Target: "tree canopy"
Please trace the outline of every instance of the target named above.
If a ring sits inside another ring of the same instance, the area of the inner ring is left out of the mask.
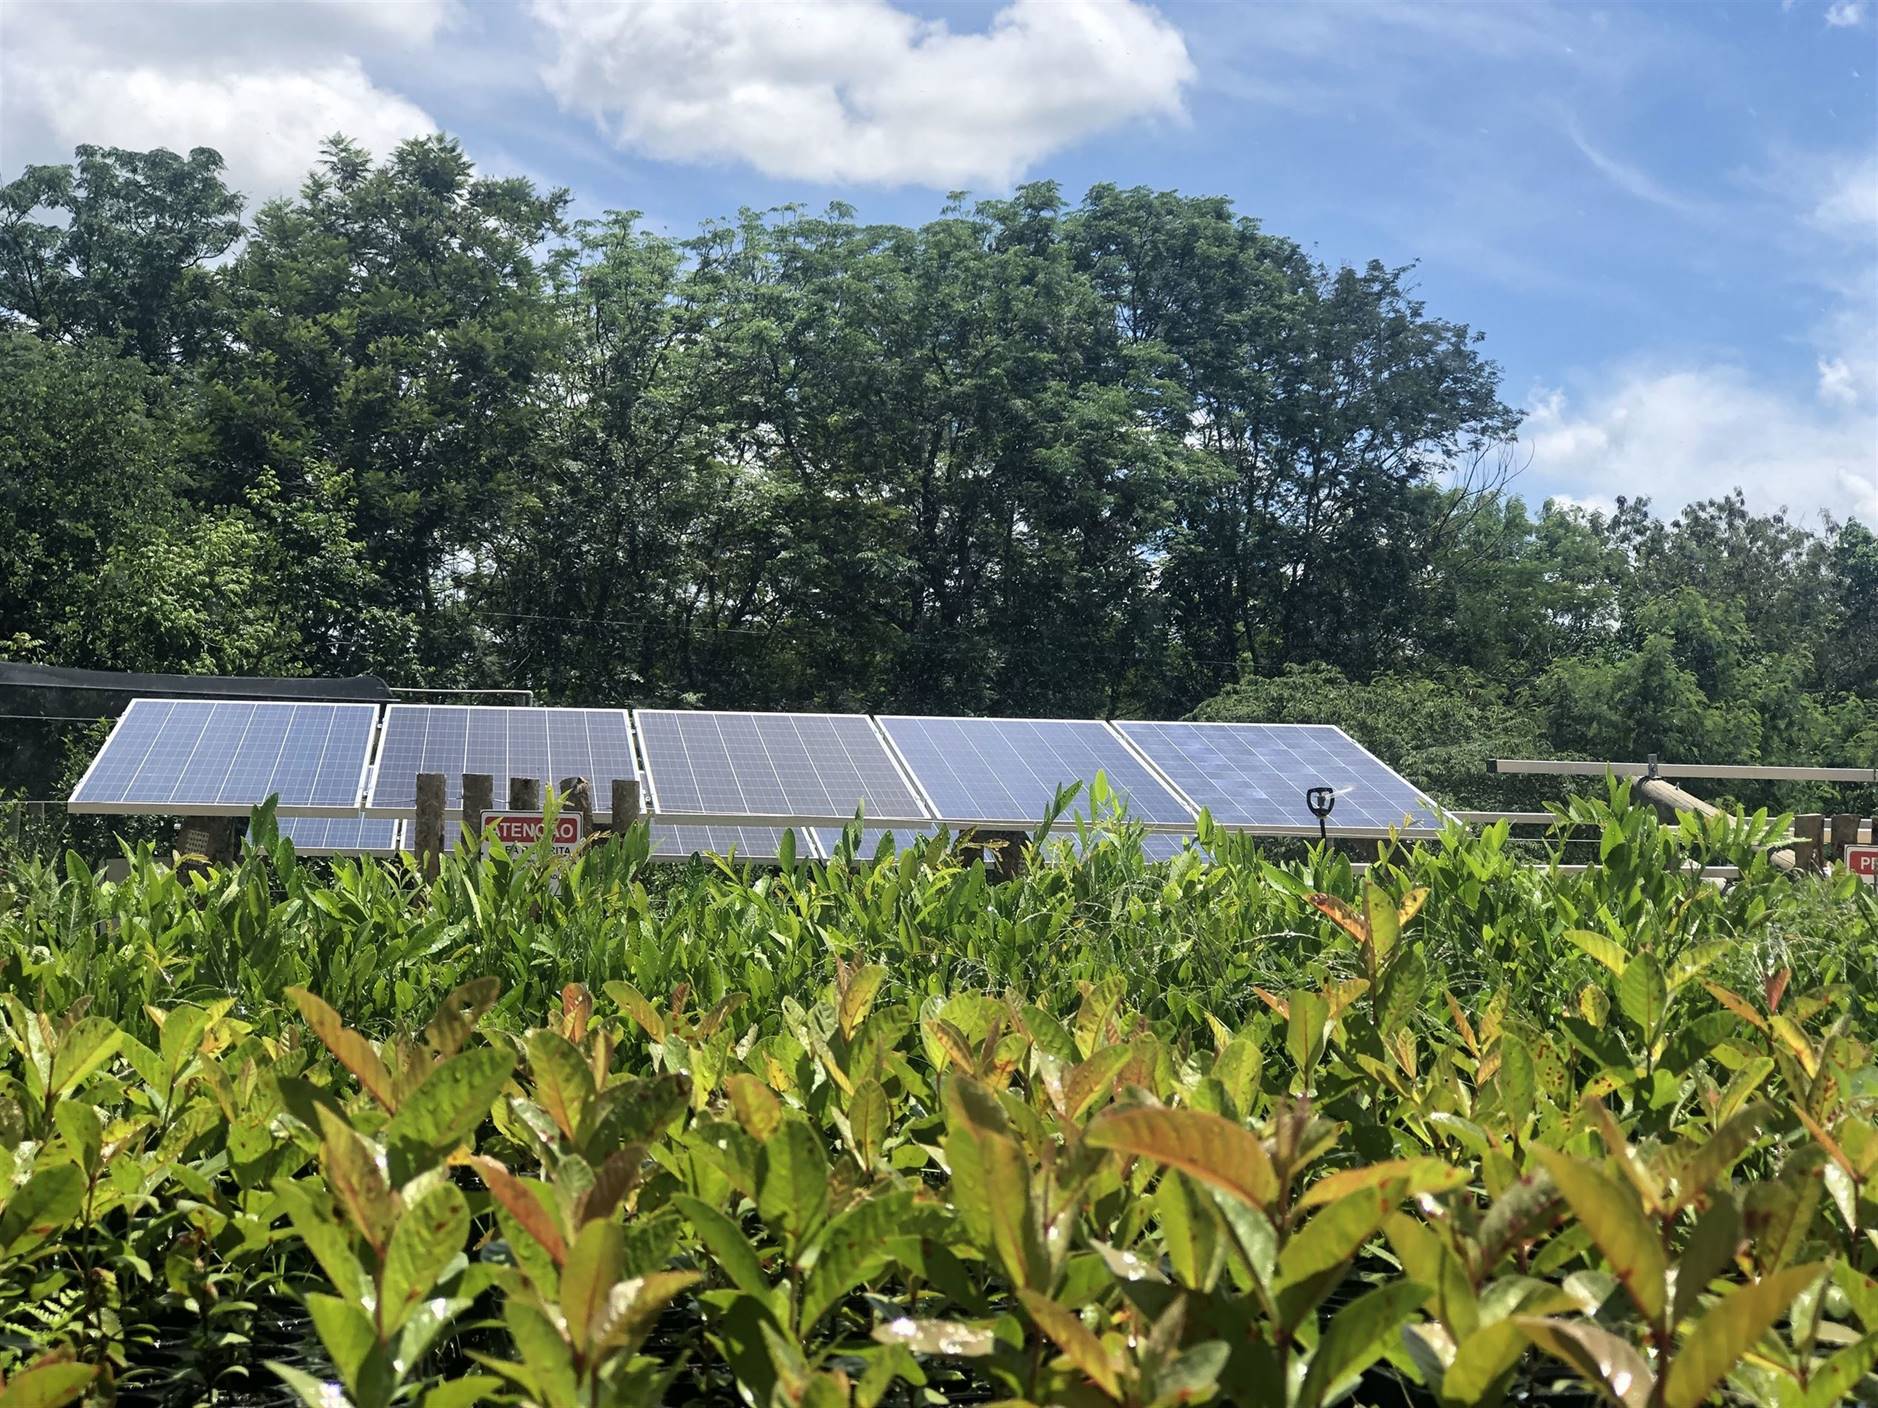
[[[0,640],[11,657],[104,668],[383,674],[402,684],[535,688],[547,701],[1096,715],[1335,716],[1414,772],[1460,776],[1489,745],[1617,757],[1651,752],[1719,761],[1878,760],[1878,542],[1857,522],[1802,527],[1729,494],[1664,517],[1639,500],[1602,513],[1517,498],[1518,421],[1478,332],[1423,305],[1410,267],[1329,267],[1218,198],[1098,185],[1077,201],[1045,181],[996,200],[953,199],[921,226],[861,223],[850,209],[744,211],[683,238],[648,231],[631,211],[570,223],[568,193],[483,177],[452,139],[409,140],[381,161],[334,137],[298,194],[244,214],[215,154],[80,147],[71,166],[33,166],[0,187]]]

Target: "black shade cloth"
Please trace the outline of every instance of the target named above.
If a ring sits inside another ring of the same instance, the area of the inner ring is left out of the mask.
[[[286,700],[300,702],[391,702],[394,697],[383,681],[370,675],[342,679],[226,677],[112,672],[0,662],[0,713],[57,716],[116,716],[136,697]]]

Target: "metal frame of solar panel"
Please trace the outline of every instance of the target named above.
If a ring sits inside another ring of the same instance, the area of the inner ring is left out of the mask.
[[[371,704],[188,700],[138,698],[130,703],[70,796],[67,807],[75,813],[240,816],[274,795],[281,816],[348,817],[358,812],[368,770],[377,706]]]
[[[1328,786],[1339,792],[1325,827],[1327,834],[1353,839],[1434,833],[1443,824],[1442,810],[1421,791],[1334,725],[1183,721],[1115,721],[1114,728],[1163,776],[1223,826],[1253,835],[1315,835],[1319,825],[1304,801],[1307,787]]]
[[[664,824],[714,826],[810,826],[844,821],[858,809],[881,826],[931,824],[918,790],[869,717],[861,714],[640,710],[633,716],[650,811]]]
[[[1087,816],[1088,785],[1100,771],[1131,818],[1159,831],[1191,831],[1196,815],[1194,808],[1114,730],[1101,720],[984,718],[890,715],[877,718],[882,733],[901,759],[934,816],[955,827],[970,826],[985,829],[1031,829],[1041,820],[1058,786],[1076,782],[1085,784],[1067,816]]]
[[[276,817],[279,836],[292,841],[298,855],[395,855],[399,849],[399,823],[393,819],[355,814],[344,818]]]
[[[364,810],[370,815],[404,817],[415,815],[417,775],[436,772],[444,777],[446,809],[461,810],[464,773],[487,773],[494,779],[494,799],[498,807],[506,803],[510,778],[533,778],[552,788],[568,777],[585,777],[592,788],[595,817],[610,817],[610,782],[637,777],[629,712],[624,709],[574,709],[495,706],[396,704],[387,707]]]

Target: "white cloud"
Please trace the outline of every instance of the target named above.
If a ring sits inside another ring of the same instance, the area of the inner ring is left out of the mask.
[[[1741,487],[1752,507],[1765,511],[1784,507],[1801,518],[1827,512],[1838,518],[1858,517],[1878,527],[1878,403],[1871,399],[1872,388],[1846,388],[1848,397],[1820,402],[1781,394],[1737,367],[1712,365],[1686,369],[1631,369],[1575,399],[1555,389],[1538,394],[1520,437],[1532,456],[1527,478],[1540,485],[1556,485],[1577,501],[1599,503],[1644,495],[1666,516],[1689,503]]]
[[[743,161],[772,176],[833,182],[912,183],[943,188],[1011,182],[1048,153],[1135,119],[1181,116],[1181,92],[1195,72],[1180,33],[1152,9],[1133,0],[1011,0],[981,33],[955,33],[942,21],[926,21],[882,1],[725,5],[664,0],[604,4],[591,0],[535,0],[534,10],[557,50],[545,78],[564,106],[590,113],[619,145],[672,161]]]
[[[1825,13],[1825,23],[1830,27],[1851,27],[1859,25],[1865,17],[1865,0],[1832,0]]]
[[[228,184],[255,201],[295,190],[316,159],[320,140],[340,130],[380,154],[406,137],[435,130],[435,123],[420,106],[374,83],[354,51],[428,45],[454,13],[451,0],[408,0],[404,3],[248,4],[211,0],[182,5],[97,7],[12,0],[0,9],[0,170],[9,176],[30,162],[67,161],[79,142],[135,148],[209,146],[223,153]]]

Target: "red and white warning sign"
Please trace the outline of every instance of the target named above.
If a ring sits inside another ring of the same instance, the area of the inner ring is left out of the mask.
[[[484,818],[485,828],[493,828],[494,839],[508,849],[534,846],[541,838],[547,822],[544,812],[510,812],[488,813]],[[579,813],[562,812],[554,818],[552,846],[557,854],[570,855],[579,845],[583,836],[582,819]]]
[[[1878,845],[1849,845],[1844,852],[1846,868],[1869,884],[1878,884]]]

